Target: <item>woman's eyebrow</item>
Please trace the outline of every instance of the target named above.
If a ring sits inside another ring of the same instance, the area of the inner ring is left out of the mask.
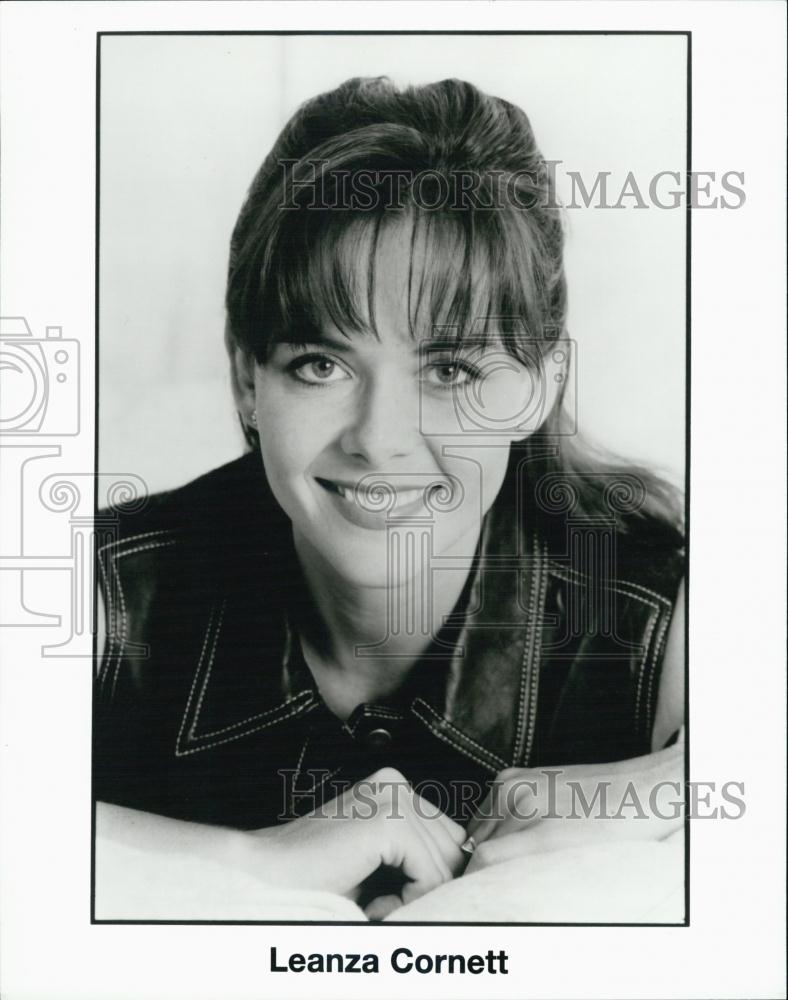
[[[489,338],[474,337],[439,336],[413,340],[413,355],[437,352],[451,352],[456,353],[484,350],[490,347]],[[353,351],[353,336],[334,335],[317,330],[310,330],[304,337],[287,339],[279,342],[293,353],[309,348],[328,349],[345,353]]]
[[[335,337],[316,330],[311,330],[303,337],[284,340],[280,342],[294,352],[308,347],[329,348],[339,351],[346,351],[351,350],[350,338],[346,338],[341,335]]]
[[[418,342],[420,350],[437,351],[445,350],[460,351],[483,350],[490,346],[489,338],[479,337],[461,337],[442,336],[426,338]]]

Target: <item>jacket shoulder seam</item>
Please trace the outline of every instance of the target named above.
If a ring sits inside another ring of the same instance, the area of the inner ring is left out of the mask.
[[[664,595],[642,585],[629,580],[616,579],[615,581],[593,581],[585,574],[580,571],[553,562],[549,562],[549,571],[552,575],[569,583],[580,585],[593,585],[631,597],[653,607],[657,607],[653,601],[633,591],[640,591],[651,596],[667,609],[672,609],[673,603]]]

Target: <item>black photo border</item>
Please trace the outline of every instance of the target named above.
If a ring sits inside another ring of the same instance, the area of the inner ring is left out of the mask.
[[[100,266],[101,56],[102,38],[115,36],[287,36],[444,36],[683,36],[686,40],[686,157],[685,178],[688,192],[692,167],[692,31],[683,30],[460,30],[452,31],[422,30],[226,30],[157,30],[147,31],[96,31],[95,122],[95,302],[94,329],[95,370],[94,389],[94,518],[98,508],[98,477],[100,390],[99,382],[100,330],[99,272]],[[684,768],[684,920],[680,922],[629,922],[397,921],[396,926],[521,927],[690,928],[690,892],[691,854],[689,808],[690,742],[689,687],[689,608],[691,533],[690,518],[691,452],[691,209],[687,198],[684,206],[686,235],[685,320],[685,426],[684,505],[686,558],[685,563],[684,709],[685,737]],[[90,925],[111,925],[326,926],[389,927],[393,925],[367,921],[267,920],[217,920],[97,919],[95,915],[96,879],[96,802],[91,754]],[[97,574],[94,570],[93,665],[97,662]],[[96,717],[96,695],[94,686],[91,721]]]

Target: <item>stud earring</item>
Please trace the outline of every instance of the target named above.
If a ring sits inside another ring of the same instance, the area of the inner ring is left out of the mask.
[[[250,418],[251,423],[255,426],[257,425],[257,416],[256,411],[253,410],[251,413]]]

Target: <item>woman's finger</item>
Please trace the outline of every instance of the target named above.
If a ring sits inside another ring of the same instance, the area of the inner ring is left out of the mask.
[[[382,920],[404,904],[402,900],[398,895],[386,895],[375,898],[365,909],[365,913],[369,920],[374,921]]]
[[[402,872],[409,881],[402,890],[402,899],[415,899],[446,881],[450,878],[450,874],[436,847],[430,843],[431,839],[425,831],[419,830],[418,826],[409,825],[403,848],[403,853],[400,865]]]
[[[479,819],[474,823],[469,824],[466,832],[468,836],[465,842],[472,838],[473,842],[477,846],[486,840],[491,836],[500,820],[488,819]]]
[[[455,842],[458,846],[465,840],[466,834],[463,827],[452,819],[437,805],[418,793],[414,793],[417,800],[417,809],[420,817],[429,821],[433,820],[442,826],[451,840]]]
[[[468,836],[472,836],[474,841],[477,845],[482,843],[491,837],[503,820],[509,816],[507,805],[507,795],[502,786],[492,790],[477,814],[468,825],[467,832]]]
[[[416,794],[413,803],[413,807],[417,820],[423,824],[428,836],[433,839],[445,863],[452,874],[459,868],[462,862],[462,853],[460,848],[465,839],[465,833],[461,826],[453,821],[436,806]]]
[[[425,835],[431,840],[439,854],[442,861],[446,868],[447,878],[453,877],[463,864],[463,856],[460,843],[455,839],[451,837],[445,828],[435,820],[422,820]]]
[[[503,809],[502,804],[505,800],[504,785],[500,778],[496,778],[493,782],[487,795],[478,808],[466,828],[466,836],[472,836],[478,844],[488,838],[503,815]]]
[[[488,796],[467,828],[467,835],[472,838],[475,845],[481,844],[492,837],[502,836],[514,828],[520,827],[524,828],[534,823],[539,817],[540,789],[533,776],[533,772],[522,769],[519,775],[496,780]]]
[[[485,822],[483,818],[489,814],[490,807],[489,794],[482,802],[468,823],[465,829],[466,837],[474,836],[482,823]]]
[[[407,904],[417,899],[441,885],[446,881],[441,879],[434,882],[422,882],[415,880],[406,883],[403,887],[401,895],[402,903]]]
[[[412,824],[414,836],[419,837],[434,863],[441,882],[449,880],[452,876],[450,869],[439,839],[442,832],[441,827],[433,820],[425,820],[418,814],[416,803],[411,803],[409,807],[411,811],[407,818],[408,822]],[[430,827],[430,823],[435,823],[434,827]]]
[[[450,872],[435,842],[414,810],[413,792],[409,788],[398,783],[394,813],[391,788],[385,790],[374,834],[379,846],[381,862],[402,869],[403,874],[421,887],[421,893],[450,878]]]

